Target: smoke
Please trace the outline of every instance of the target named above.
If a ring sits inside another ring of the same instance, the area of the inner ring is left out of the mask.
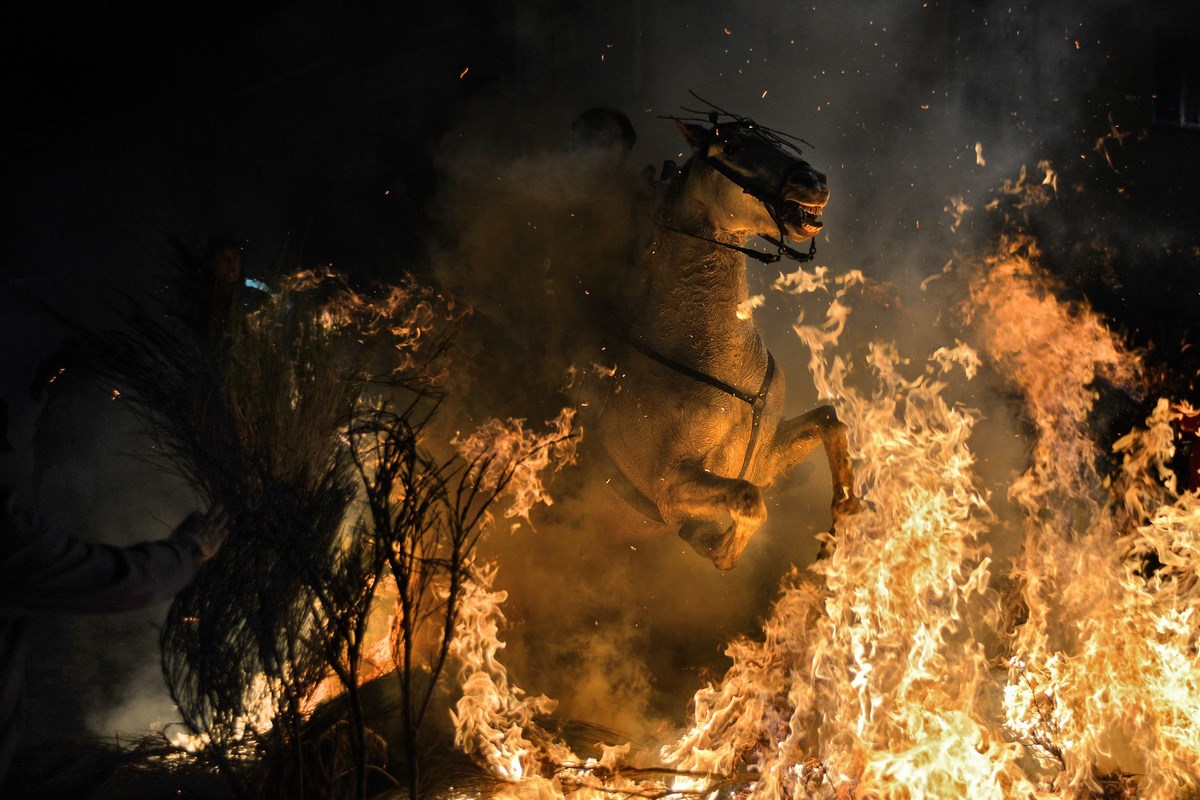
[[[105,385],[72,374],[69,387],[59,387],[39,409],[28,439],[14,434],[14,443],[31,455],[25,496],[33,499],[45,525],[93,541],[120,546],[164,538],[197,502],[186,483],[145,460],[154,450],[139,424]],[[100,616],[43,616],[34,623],[40,634],[32,644],[26,694],[30,710],[25,742],[56,741],[81,733],[83,728],[103,737],[140,734],[152,725],[157,729],[178,719],[159,669],[158,628],[170,603],[165,602],[140,610]]]
[[[501,565],[495,582],[510,593],[505,609],[510,621],[504,660],[522,686],[559,700],[558,717],[610,727],[637,742],[654,742],[670,731],[695,688],[724,669],[721,650],[732,637],[752,630],[789,561],[808,563],[816,553],[815,529],[807,532],[793,520],[784,531],[769,525],[756,535],[761,546],[747,554],[736,570],[722,574],[674,535],[630,542],[612,537],[604,526],[604,496],[594,491],[589,502],[562,496],[551,513],[535,518],[537,529],[495,533],[487,544],[488,555]],[[816,503],[807,516],[819,519],[824,512]]]
[[[875,339],[903,341],[903,352],[926,353],[958,334],[969,339],[953,311],[965,288],[942,269],[959,252],[970,252],[992,233],[981,210],[999,184],[1045,157],[1070,170],[1061,190],[1073,212],[1052,222],[1055,236],[1077,238],[1096,229],[1095,203],[1074,190],[1110,175],[1092,143],[1146,100],[1146,70],[1129,51],[1175,10],[1120,2],[1012,4],[765,2],[648,3],[628,0],[589,10],[557,11],[515,3],[494,13],[507,24],[483,33],[430,24],[431,41],[454,54],[404,80],[413,59],[333,72],[314,115],[291,110],[307,85],[242,98],[227,119],[203,119],[204,146],[164,152],[135,137],[118,147],[105,138],[103,165],[89,153],[58,165],[19,219],[50,242],[26,263],[27,274],[51,273],[55,287],[86,309],[94,279],[71,283],[98,265],[121,286],[134,287],[148,268],[128,255],[147,235],[98,221],[142,212],[168,195],[189,228],[232,226],[266,242],[323,226],[348,232],[340,252],[366,256],[363,271],[422,268],[477,309],[463,338],[445,425],[453,430],[493,415],[546,419],[581,396],[560,393],[572,366],[584,371],[612,331],[604,326],[606,303],[631,280],[622,247],[641,234],[649,212],[635,201],[641,169],[688,156],[673,124],[658,117],[707,100],[814,143],[804,157],[828,175],[832,194],[815,264],[839,272],[861,268],[871,282],[851,303],[850,347]],[[782,480],[768,495],[770,515],[736,570],[723,575],[676,538],[614,540],[596,513],[597,497],[566,473],[550,488],[560,502],[514,533],[497,530],[488,542],[511,598],[508,657],[521,685],[562,699],[561,713],[649,739],[675,723],[695,687],[724,666],[723,643],[756,627],[789,564],[808,565],[816,555],[815,535],[829,526],[826,468],[819,455]],[[147,448],[116,415],[72,411],[57,423],[71,447],[53,447],[51,501],[62,524],[122,543],[156,535],[191,506],[185,490],[114,454]],[[52,680],[82,687],[97,731],[135,719],[107,713],[114,703],[130,709],[126,687],[148,686],[156,636],[146,623],[162,615],[154,609],[113,622],[68,623],[63,652],[44,656]],[[767,297],[754,319],[788,379],[788,416],[818,403],[805,368],[809,352],[791,331],[806,301],[769,289],[779,271],[752,265],[750,293]],[[973,437],[985,480],[1000,481],[1024,465],[1026,443],[998,379],[982,377],[953,399],[984,411]],[[568,146],[570,123],[577,112],[601,102],[627,111],[639,135],[619,174]],[[339,89],[401,84],[367,138],[404,152],[355,167],[336,125]],[[437,165],[436,192],[423,196],[417,179],[402,187],[404,218],[382,213],[334,178],[354,169],[385,171],[416,160]],[[311,10],[258,23],[309,44],[319,30]],[[420,50],[419,32],[396,27],[388,52]],[[414,254],[412,227],[427,226],[433,218],[426,265]],[[208,141],[222,142],[242,172],[219,171]],[[1158,219],[1159,241],[1179,241],[1172,223]],[[51,213],[76,192],[84,198],[69,215]],[[1120,147],[1132,171],[1138,149],[1131,140]],[[6,368],[22,392],[25,363]],[[450,43],[483,40],[496,55]],[[489,80],[468,99],[463,89],[481,74]],[[114,185],[124,201],[107,206],[103,189]],[[965,224],[946,210],[970,207]],[[445,130],[431,155],[422,145]],[[346,220],[379,222],[372,230]],[[321,136],[307,132],[319,116]]]
[[[618,204],[603,205],[597,195],[668,159],[682,163],[690,155],[666,115],[705,106],[686,92],[814,143],[804,157],[828,175],[832,194],[815,264],[839,273],[862,268],[868,285],[845,300],[854,309],[846,338],[851,352],[865,353],[868,341],[899,341],[901,353],[924,354],[960,339],[978,345],[978,337],[958,312],[968,288],[954,261],[989,251],[1001,216],[984,208],[1025,169],[1034,182],[1043,159],[1066,171],[1060,192],[1078,194],[1086,184],[1115,197],[1120,180],[1092,144],[1145,106],[1146,68],[1131,71],[1115,53],[1132,38],[1143,45],[1170,8],[1130,21],[1128,3],[1018,5],[993,3],[961,8],[939,3],[786,3],[630,4],[601,20],[582,14],[527,24],[523,42],[547,64],[537,80],[517,80],[468,106],[437,150],[441,175],[436,212],[454,242],[434,256],[434,273],[478,309],[462,372],[467,417],[491,413],[548,418],[554,406],[578,399],[558,391],[570,366],[586,371],[591,363],[576,360],[598,341],[578,294],[619,290],[632,279],[612,243],[638,231]],[[501,566],[496,583],[510,591],[508,661],[521,686],[561,699],[560,716],[590,720],[649,741],[676,722],[692,691],[724,667],[723,644],[755,627],[789,564],[808,565],[815,555],[814,535],[828,527],[827,470],[818,456],[779,482],[769,493],[770,517],[736,570],[723,576],[674,537],[647,541],[614,539],[601,497],[560,478],[561,505],[534,520],[536,529],[494,535],[489,545]],[[947,388],[948,400],[982,411],[971,440],[986,487],[1003,487],[1027,465],[1029,434],[1002,378],[986,371],[979,379]],[[806,372],[808,351],[790,330],[802,313],[814,314],[819,305],[770,289],[779,272],[751,264],[751,293],[766,297],[754,320],[789,380],[788,414],[801,413],[818,402]],[[565,143],[571,117],[594,102],[619,105],[633,120],[639,139],[620,176],[603,175]],[[1095,231],[1096,199],[1063,198],[1067,211],[1041,212],[1050,237],[1071,239]],[[992,501],[1000,521],[987,545],[1002,565],[1020,544],[1004,522],[1018,515],[1001,494]],[[1078,262],[1047,264],[1068,277]]]

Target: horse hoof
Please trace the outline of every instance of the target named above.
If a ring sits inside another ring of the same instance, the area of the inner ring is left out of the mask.
[[[728,571],[733,569],[737,564],[740,559],[740,552],[736,553],[730,550],[720,554],[713,554],[712,560],[717,569],[721,571]]]
[[[736,523],[747,524],[757,527],[767,517],[767,510],[762,491],[759,487],[747,481],[742,481],[740,485],[727,495],[726,504],[729,512]]]
[[[719,526],[710,521],[691,520],[683,524],[679,530],[679,537],[689,543],[697,553],[711,560],[718,569],[726,571],[736,566],[743,548],[736,547],[734,530],[732,526],[723,531]]]

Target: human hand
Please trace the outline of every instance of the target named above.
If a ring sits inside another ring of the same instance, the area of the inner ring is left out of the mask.
[[[203,561],[208,561],[217,554],[228,535],[228,513],[222,504],[216,503],[207,513],[193,512],[178,526],[172,536],[190,539],[199,550]]]

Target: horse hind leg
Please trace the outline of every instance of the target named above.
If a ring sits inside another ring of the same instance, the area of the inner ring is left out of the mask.
[[[762,525],[767,513],[761,488],[745,480],[720,477],[693,465],[679,466],[669,475],[658,503],[660,513],[666,522],[681,525],[679,535],[701,554],[711,559],[718,569],[729,570],[735,566],[754,532]]]
[[[798,417],[781,422],[772,441],[768,455],[768,478],[772,480],[806,458],[820,445],[825,449],[832,479],[832,497],[831,508],[834,524],[843,516],[859,511],[860,503],[854,492],[854,481],[848,451],[848,442],[845,424],[839,420],[833,407],[824,405]]]

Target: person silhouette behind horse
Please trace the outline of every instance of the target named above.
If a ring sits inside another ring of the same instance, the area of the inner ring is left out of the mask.
[[[614,171],[625,165],[637,140],[636,132],[627,115],[618,109],[606,106],[596,106],[588,109],[577,115],[571,124],[570,147],[573,153],[591,153]]]

